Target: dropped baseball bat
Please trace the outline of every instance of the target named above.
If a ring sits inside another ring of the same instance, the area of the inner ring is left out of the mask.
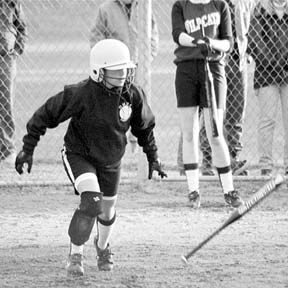
[[[231,224],[238,220],[269,195],[282,184],[286,181],[285,176],[279,174],[273,178],[257,191],[253,196],[232,212],[228,219],[217,229],[210,235],[199,244],[195,248],[185,255],[181,256],[181,260],[186,264],[188,263],[188,259],[200,249],[220,232]]]
[[[207,102],[209,110],[209,114],[212,132],[212,136],[215,137],[219,137],[218,124],[217,105],[216,100],[214,82],[213,76],[211,72],[208,59],[208,55],[206,55],[204,60],[205,78],[205,89],[207,98]],[[201,27],[201,33],[202,37],[205,37],[204,25],[200,25]]]

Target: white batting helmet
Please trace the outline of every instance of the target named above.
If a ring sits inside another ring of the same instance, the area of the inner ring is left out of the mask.
[[[97,82],[101,82],[102,80],[100,76],[101,69],[114,70],[129,68],[133,69],[137,66],[131,61],[130,54],[128,47],[122,42],[118,40],[114,39],[105,39],[96,43],[93,47],[90,52],[90,76],[93,80]]]

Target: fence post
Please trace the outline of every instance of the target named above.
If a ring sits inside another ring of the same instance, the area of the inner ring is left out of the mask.
[[[138,21],[139,19],[138,33],[139,37],[138,38],[139,55],[138,70],[137,72],[138,76],[137,78],[139,83],[142,87],[146,94],[148,99],[148,103],[151,103],[151,62],[152,58],[151,53],[151,38],[152,4],[152,0],[138,0]],[[142,180],[147,179],[147,170],[148,172],[146,156],[142,151],[138,153],[137,174],[138,180]]]

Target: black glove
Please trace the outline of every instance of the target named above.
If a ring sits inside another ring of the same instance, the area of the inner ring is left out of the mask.
[[[210,39],[208,37],[204,37],[202,38],[198,38],[193,40],[192,43],[196,45],[200,50],[203,56],[206,57],[210,54],[211,54],[213,50],[211,46]]]
[[[15,168],[16,170],[20,175],[23,174],[23,167],[26,162],[28,165],[27,170],[29,174],[31,171],[32,166],[33,162],[33,156],[34,155],[26,153],[22,149],[18,154],[15,161]]]
[[[161,163],[159,159],[155,160],[150,160],[150,161],[148,160],[149,165],[149,169],[148,178],[149,180],[153,178],[152,177],[153,171],[157,171],[159,176],[161,177],[161,179],[168,176],[167,175],[162,169],[161,164]]]

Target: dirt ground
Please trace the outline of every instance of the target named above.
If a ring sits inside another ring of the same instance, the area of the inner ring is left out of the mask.
[[[226,220],[232,210],[224,204],[220,188],[217,182],[201,182],[202,206],[199,210],[191,210],[186,204],[186,182],[164,182],[150,181],[140,185],[134,182],[121,184],[117,206],[118,220],[111,241],[115,264],[113,272],[97,272],[92,236],[85,246],[85,276],[79,279],[67,278],[65,268],[69,247],[69,240],[67,232],[70,219],[79,200],[69,186],[55,187],[0,187],[0,288],[33,287],[48,287],[141,288],[169,288],[198,287],[245,288],[250,287],[273,288],[288,287],[288,195],[286,186],[281,187],[251,212],[222,232],[193,256],[187,266],[182,264],[180,256],[188,252]],[[240,182],[235,183],[245,199],[252,195],[264,182]]]

